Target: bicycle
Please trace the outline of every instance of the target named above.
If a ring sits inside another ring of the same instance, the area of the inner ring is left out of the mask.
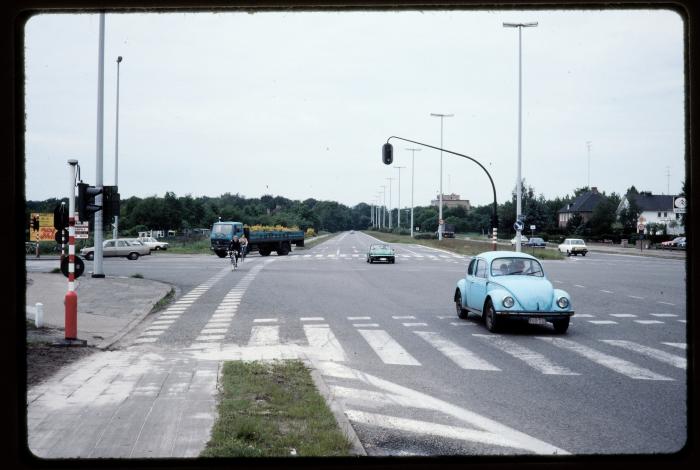
[[[228,252],[232,268],[232,270],[236,270],[238,266],[237,267],[238,261],[238,252],[234,250],[229,250]]]

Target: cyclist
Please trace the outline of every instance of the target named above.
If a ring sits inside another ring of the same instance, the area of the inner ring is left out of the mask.
[[[241,261],[243,261],[246,255],[247,251],[248,240],[247,239],[244,234],[239,238],[240,245]]]
[[[228,249],[231,254],[235,256],[235,260],[237,264],[237,262],[240,255],[241,245],[238,236],[234,236],[229,245]]]

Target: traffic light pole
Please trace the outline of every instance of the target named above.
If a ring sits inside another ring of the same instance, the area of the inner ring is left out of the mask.
[[[98,60],[98,85],[97,130],[96,169],[96,181],[95,185],[98,189],[102,189],[103,185],[103,142],[104,120],[104,53],[105,31],[105,14],[102,12],[99,17],[99,37]],[[96,211],[94,218],[94,251],[93,278],[104,278],[103,265],[103,216],[102,211]],[[103,200],[103,196],[100,192],[95,198],[95,204],[101,207]]]
[[[68,230],[69,234],[68,269],[68,291],[65,296],[64,300],[65,310],[65,339],[56,345],[67,346],[85,346],[87,341],[77,339],[77,308],[78,298],[75,289],[75,188],[77,160],[68,160],[70,171],[70,177]]]

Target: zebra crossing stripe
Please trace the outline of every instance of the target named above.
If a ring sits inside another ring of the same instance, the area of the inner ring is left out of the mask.
[[[557,347],[572,351],[602,366],[633,379],[644,380],[672,381],[673,379],[653,372],[628,361],[601,352],[570,340],[548,337],[537,337],[537,339],[548,342]]]
[[[605,343],[620,347],[649,357],[681,369],[686,369],[686,358],[674,355],[661,350],[635,343],[630,341],[620,340],[599,340]]]
[[[319,355],[323,360],[344,362],[346,358],[345,352],[329,326],[325,325],[304,325],[303,328],[311,351]]]
[[[524,362],[531,367],[543,374],[550,375],[581,375],[565,367],[557,365],[552,362],[543,355],[537,352],[524,347],[515,342],[496,335],[478,334],[473,334],[473,336],[486,340],[491,344],[500,350]]]
[[[415,333],[451,360],[462,369],[492,371],[500,371],[499,368],[480,358],[470,351],[444,338],[437,333],[424,331],[413,331]]]
[[[359,329],[358,332],[362,335],[369,345],[385,364],[421,366],[421,364],[414,358],[384,330],[367,330]]]
[[[279,337],[279,326],[254,326],[247,346],[271,346],[280,344]]]

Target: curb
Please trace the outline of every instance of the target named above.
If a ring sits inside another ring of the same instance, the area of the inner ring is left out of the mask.
[[[311,376],[317,389],[326,402],[334,416],[341,430],[352,444],[353,448],[354,454],[360,456],[368,456],[354,429],[347,418],[340,404],[330,392],[329,388],[323,379],[321,374],[314,366],[312,362],[307,357],[302,360],[310,370]]]

